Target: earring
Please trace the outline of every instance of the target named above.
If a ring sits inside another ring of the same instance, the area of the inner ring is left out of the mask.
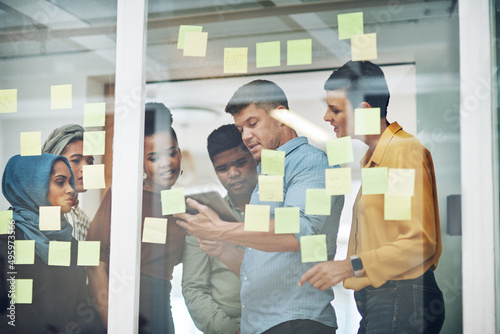
[[[183,174],[183,170],[181,170],[180,173],[181,176]]]
[[[147,175],[145,171],[143,171],[143,180],[147,179]]]

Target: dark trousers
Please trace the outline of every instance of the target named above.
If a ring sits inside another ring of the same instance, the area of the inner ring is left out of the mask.
[[[265,334],[305,334],[303,333],[312,334],[336,334],[336,328],[328,326],[316,321],[305,319],[298,319],[284,322],[273,327],[262,333]]]

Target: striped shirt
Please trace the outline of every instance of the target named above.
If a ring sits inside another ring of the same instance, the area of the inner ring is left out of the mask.
[[[66,219],[73,227],[73,232],[72,234],[75,239],[79,241],[85,241],[86,239],[87,231],[89,227],[91,222],[88,216],[77,206],[72,207],[70,212],[65,214]]]

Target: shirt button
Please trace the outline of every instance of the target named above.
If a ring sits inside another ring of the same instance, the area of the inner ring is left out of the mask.
[[[247,279],[246,275],[243,279],[246,281]]]
[[[242,305],[243,310],[245,307],[245,305]]]

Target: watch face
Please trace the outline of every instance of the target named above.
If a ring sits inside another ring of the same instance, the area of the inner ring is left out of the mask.
[[[351,259],[351,264],[352,266],[354,271],[358,271],[363,269],[363,265],[361,259],[359,258],[354,258],[356,259]]]

